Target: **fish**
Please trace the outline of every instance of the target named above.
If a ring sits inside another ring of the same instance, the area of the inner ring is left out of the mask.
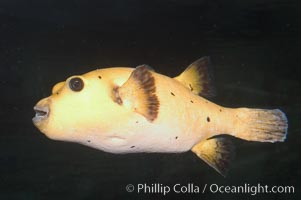
[[[231,137],[225,136],[228,135],[248,141],[267,142],[284,142],[287,136],[288,122],[286,115],[280,109],[230,108],[218,105],[208,100],[216,94],[213,82],[210,57],[204,56],[192,63],[179,75],[173,78],[158,73],[146,64],[140,65],[134,68],[128,67],[113,67],[94,70],[85,74],[72,76],[65,80],[54,85],[50,96],[39,101],[34,107],[35,115],[32,120],[35,126],[50,139],[78,143],[106,152],[118,154],[135,153],[178,153],[190,151],[225,177],[228,172],[235,153]]]

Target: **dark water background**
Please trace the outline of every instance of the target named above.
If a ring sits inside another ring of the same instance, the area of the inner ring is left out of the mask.
[[[219,0],[165,0],[141,1],[137,0],[101,1],[37,1],[0,0],[0,87],[1,91],[0,106],[0,199],[181,199],[185,198],[208,199],[300,199],[300,182],[301,174],[299,158],[300,154],[301,112],[301,85],[300,81],[301,19],[300,5],[297,0],[264,0],[225,1]],[[211,100],[221,105],[232,107],[280,108],[287,114],[289,121],[289,134],[285,143],[269,144],[243,141],[233,138],[238,153],[227,178],[221,176],[190,152],[179,154],[147,154],[113,155],[75,144],[49,140],[34,127],[31,120],[34,114],[32,108],[39,99],[49,95],[54,84],[65,79],[71,75],[84,73],[101,67],[116,66],[128,66],[133,67],[145,63],[150,65],[158,72],[172,77],[177,75],[190,63],[203,55],[209,55],[214,63],[214,71],[218,96]],[[221,185],[266,184],[270,186],[277,185],[291,185],[295,187],[295,194],[260,195],[254,196],[249,195],[211,194],[210,193],[189,195],[170,194],[166,196],[126,193],[125,186],[129,184],[146,183],[159,183],[171,186],[177,183],[183,184],[192,183],[199,186],[215,183]]]

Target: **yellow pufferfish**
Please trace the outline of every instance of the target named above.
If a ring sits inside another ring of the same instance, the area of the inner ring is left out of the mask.
[[[214,93],[211,76],[208,72],[210,64],[209,57],[202,57],[187,67],[185,71],[175,78],[168,77],[155,72],[145,64],[134,68],[119,67],[100,69],[78,76],[73,76],[55,85],[52,90],[52,95],[39,101],[34,108],[36,114],[33,120],[34,125],[49,138],[56,140],[75,142],[107,152],[122,154],[126,153],[149,152],[173,153],[185,152],[190,150],[221,174],[226,175],[233,153],[233,146],[229,139],[221,136],[227,134],[244,140],[264,142],[281,142],[285,140],[287,132],[287,119],[284,113],[278,109],[271,110],[265,109],[235,108],[226,108],[206,100]]]

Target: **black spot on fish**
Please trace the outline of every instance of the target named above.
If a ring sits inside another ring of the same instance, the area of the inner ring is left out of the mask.
[[[210,122],[210,118],[208,116],[207,118],[207,122]]]
[[[178,136],[176,136],[175,139],[178,139]]]
[[[193,100],[190,100],[191,103],[194,103]]]
[[[59,95],[59,92],[56,92],[56,95]]]
[[[101,79],[103,78],[99,75],[98,78]]]
[[[131,146],[130,148],[135,148],[135,146]]]
[[[171,95],[175,96],[176,95],[172,92],[171,91]]]
[[[220,112],[222,112],[222,109],[219,109]]]
[[[205,103],[208,103],[208,101],[205,101]]]
[[[92,141],[88,140],[86,141],[89,143]]]
[[[138,121],[135,122],[138,123]]]

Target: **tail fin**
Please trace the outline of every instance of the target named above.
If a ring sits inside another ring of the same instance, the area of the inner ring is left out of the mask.
[[[268,142],[283,142],[286,138],[288,125],[286,116],[281,110],[277,109],[272,110],[262,109],[258,109],[238,108],[236,116],[237,120],[235,120],[237,124],[236,125],[235,131],[233,135],[242,139],[251,141]]]

